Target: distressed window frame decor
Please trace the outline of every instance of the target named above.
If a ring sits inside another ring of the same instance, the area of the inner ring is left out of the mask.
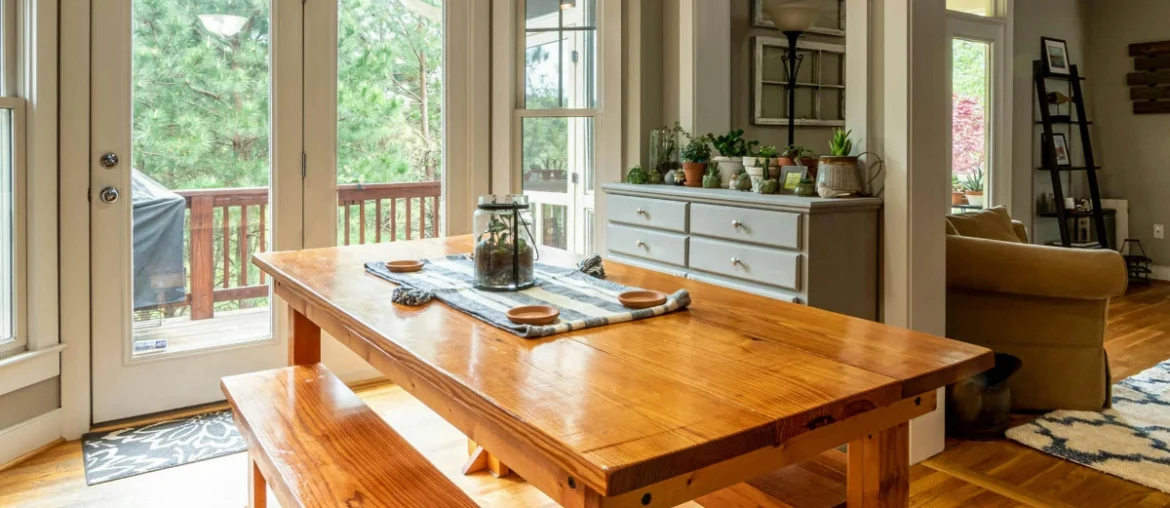
[[[837,0],[837,22],[835,27],[828,27],[815,25],[809,28],[805,33],[842,37],[846,35],[845,27],[846,25],[846,13],[845,0]],[[752,27],[765,28],[775,28],[775,24],[763,14],[762,7],[765,0],[753,0],[752,5],[753,12],[752,23]]]
[[[797,46],[798,50],[805,53],[806,60],[803,65],[812,65],[813,82],[797,82],[796,88],[812,88],[812,109],[814,118],[796,118],[795,126],[819,126],[840,127],[845,125],[846,110],[845,91],[847,84],[845,80],[846,50],[845,45],[799,40]],[[770,125],[787,126],[788,117],[770,117],[764,115],[764,88],[768,86],[781,87],[786,95],[788,85],[786,81],[764,80],[764,48],[776,48],[787,51],[788,45],[787,40],[774,37],[756,36],[753,51],[753,62],[752,73],[753,85],[752,124],[757,125]],[[834,85],[823,84],[822,56],[825,53],[840,54],[839,73],[842,83]],[[823,89],[832,89],[839,90],[840,109],[840,118],[823,119],[822,94]]]

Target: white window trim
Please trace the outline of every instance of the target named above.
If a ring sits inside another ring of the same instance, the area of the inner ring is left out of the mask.
[[[24,342],[19,348],[10,344],[0,355],[13,355],[15,351],[26,350],[27,354],[52,348],[59,343],[58,299],[57,122],[57,3],[32,0],[4,0],[2,10],[6,49],[0,57],[7,71],[0,107],[15,110],[14,135],[17,141],[14,150],[16,217],[15,271],[17,275],[14,308],[17,342]]]
[[[523,118],[556,117],[592,117],[594,127],[593,188],[585,191],[596,196],[601,196],[601,184],[621,180],[624,150],[622,77],[624,72],[623,53],[623,16],[626,0],[597,0],[596,29],[595,103],[593,108],[525,109],[523,84],[525,45],[524,0],[497,0],[492,3],[492,70],[491,117],[492,146],[506,149],[492,150],[490,189],[494,194],[513,194],[522,192],[521,130]],[[604,223],[604,199],[596,199],[593,212],[593,245],[596,252],[605,252],[604,229],[596,226]]]
[[[1012,184],[1013,174],[1012,161],[1013,143],[1012,139],[1013,69],[1012,25],[1010,16],[1013,6],[1011,0],[1004,0],[995,7],[997,13],[1005,17],[985,17],[954,11],[947,11],[947,43],[949,48],[952,38],[956,37],[990,43],[992,47],[989,65],[991,75],[989,83],[988,127],[990,131],[987,159],[990,163],[990,170],[986,172],[987,207],[1004,206],[1012,214]],[[946,69],[948,86],[950,91],[952,76],[952,61],[948,60]],[[952,131],[947,129],[949,143]],[[951,161],[948,157],[948,169]]]

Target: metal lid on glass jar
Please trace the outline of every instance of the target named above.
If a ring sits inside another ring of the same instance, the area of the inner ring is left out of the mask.
[[[478,208],[486,210],[521,210],[530,208],[528,196],[520,194],[512,194],[510,195],[483,195],[478,198]]]

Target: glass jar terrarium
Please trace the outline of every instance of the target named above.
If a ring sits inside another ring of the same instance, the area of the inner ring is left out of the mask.
[[[528,197],[523,195],[486,195],[479,198],[477,209],[474,214],[474,231],[476,240],[474,249],[475,285],[478,289],[505,291],[515,291],[534,286],[534,261],[539,258],[532,232],[533,224]]]

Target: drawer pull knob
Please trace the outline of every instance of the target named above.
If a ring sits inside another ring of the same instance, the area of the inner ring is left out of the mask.
[[[644,209],[640,208],[639,207],[636,211],[637,214],[645,216],[646,215],[646,211]]]
[[[731,264],[734,266],[736,266],[740,264],[740,259],[735,257],[732,257],[731,260]]]
[[[644,248],[646,245],[644,241],[639,240],[636,242],[636,246],[640,248]]]
[[[740,228],[742,225],[742,223],[741,222],[737,220],[733,220],[731,224],[732,224],[733,228],[736,229]]]

